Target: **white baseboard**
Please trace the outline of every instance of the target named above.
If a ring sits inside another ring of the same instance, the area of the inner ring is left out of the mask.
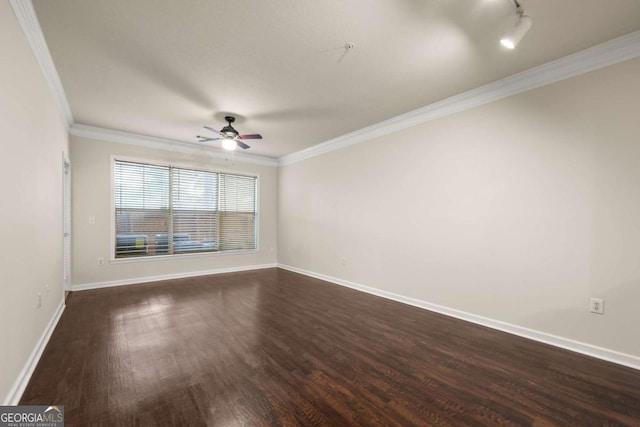
[[[59,305],[33,350],[15,382],[4,399],[3,405],[18,405],[21,398],[35,369],[46,346],[65,308],[64,298]]]
[[[635,356],[577,341],[542,332],[458,310],[370,287],[364,285],[286,265],[281,264],[277,267],[371,294],[424,309],[484,326],[561,348],[632,368],[640,370],[640,357]]]
[[[270,268],[275,268],[278,266],[275,262],[271,264],[253,265],[245,266],[222,268],[208,270],[161,275],[141,277],[109,281],[80,284],[72,285],[72,291],[78,291],[102,288],[153,282],[174,279],[186,278],[199,276],[246,271]]]

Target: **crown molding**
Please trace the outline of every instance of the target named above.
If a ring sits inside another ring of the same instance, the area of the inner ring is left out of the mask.
[[[73,116],[69,105],[61,82],[53,61],[31,0],[8,0],[11,6],[23,31],[42,72],[46,82],[53,96],[55,102],[64,120],[65,124],[68,130],[73,123]]]
[[[308,148],[278,158],[278,166],[284,166],[386,135],[498,100],[612,65],[640,56],[640,30],[559,59],[460,94],[341,136]]]
[[[69,130],[70,134],[74,136],[123,144],[138,146],[148,148],[190,154],[198,154],[223,159],[229,158],[229,152],[221,150],[208,146],[199,145],[192,143],[149,136],[85,125],[74,123]],[[241,153],[236,151],[234,157],[236,161],[244,163],[266,166],[277,167],[278,163],[276,159],[267,157]]]
[[[370,140],[511,96],[635,58],[640,57],[640,30],[576,53],[426,106],[296,152],[281,157],[276,160],[267,157],[236,153],[235,157],[245,162],[270,166],[284,166]],[[66,125],[72,135],[155,148],[160,148],[172,151],[193,153],[206,151],[215,157],[226,158],[228,154],[218,150],[204,149],[189,143],[88,126],[74,123],[73,116],[62,85],[50,53],[31,0],[8,0],[34,54]]]

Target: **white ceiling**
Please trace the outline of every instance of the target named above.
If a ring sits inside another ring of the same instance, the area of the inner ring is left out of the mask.
[[[220,129],[227,112],[237,116],[236,128],[242,133],[262,133],[264,141],[251,141],[249,153],[278,158],[429,104],[640,29],[640,0],[524,0],[520,2],[534,22],[531,30],[515,51],[507,51],[497,43],[502,33],[516,21],[512,0],[280,0],[276,1],[136,0],[36,0],[32,1],[69,102],[76,123],[197,144],[195,135],[205,133],[202,124]],[[356,47],[345,54],[344,44],[352,41]]]

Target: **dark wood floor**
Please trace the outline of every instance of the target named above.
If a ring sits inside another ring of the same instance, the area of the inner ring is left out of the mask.
[[[640,371],[622,367],[282,270],[270,269],[73,293],[20,404],[64,404],[67,426],[142,426],[379,425],[466,425],[569,426],[640,425]]]

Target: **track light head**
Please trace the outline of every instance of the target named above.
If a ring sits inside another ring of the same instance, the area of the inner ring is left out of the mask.
[[[514,49],[531,28],[532,24],[532,19],[528,16],[524,14],[524,11],[517,0],[512,0],[516,8],[516,12],[518,19],[517,23],[501,38],[500,43],[505,47],[509,49]]]
[[[532,26],[532,22],[531,18],[525,15],[521,15],[518,20],[517,24],[509,31],[502,37],[500,41],[502,45],[510,49],[514,49],[522,39],[527,33]]]

